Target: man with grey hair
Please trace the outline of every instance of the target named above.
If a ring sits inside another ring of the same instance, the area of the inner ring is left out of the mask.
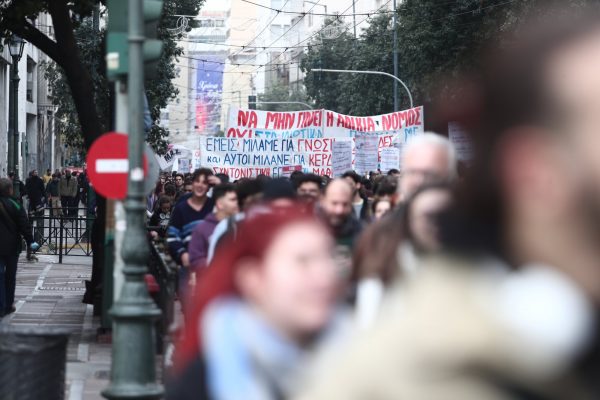
[[[415,137],[406,144],[402,152],[401,176],[399,182],[398,190],[399,202],[405,202],[418,188],[424,184],[435,182],[449,182],[455,179],[457,175],[457,160],[455,148],[447,138],[431,132],[427,132],[423,134]]]
[[[0,281],[0,318],[5,315],[15,311],[15,309],[13,305],[16,285],[16,272],[19,253],[21,252],[21,237],[23,237],[30,249],[34,251],[38,249],[39,245],[34,242],[30,225],[23,206],[16,201],[13,197],[13,184],[10,179],[2,178],[0,181],[0,239]]]

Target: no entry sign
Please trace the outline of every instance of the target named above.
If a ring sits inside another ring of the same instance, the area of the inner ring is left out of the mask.
[[[128,155],[128,135],[115,132],[110,132],[103,135],[95,141],[90,148],[87,157],[88,176],[95,190],[104,197],[111,199],[124,199],[127,193],[128,177],[130,169]],[[146,155],[144,155],[143,162],[144,172],[144,176],[148,177],[148,164]]]

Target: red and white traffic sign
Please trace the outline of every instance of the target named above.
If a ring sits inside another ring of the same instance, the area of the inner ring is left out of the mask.
[[[90,148],[87,155],[87,162],[88,176],[95,190],[104,197],[111,199],[124,199],[127,193],[128,177],[130,171],[128,155],[128,135],[115,132],[109,132],[96,139]],[[144,153],[143,161],[144,177],[148,177],[148,163],[146,155]]]

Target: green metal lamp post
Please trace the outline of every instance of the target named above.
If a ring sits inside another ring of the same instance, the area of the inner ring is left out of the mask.
[[[17,35],[13,34],[9,42],[9,51],[12,58],[12,88],[9,98],[8,156],[7,164],[11,167],[8,168],[14,172],[13,185],[14,196],[19,198],[20,194],[18,163],[19,165],[19,142],[18,119],[18,86],[20,81],[18,71],[18,63],[22,56],[25,42],[22,38]]]
[[[120,295],[111,310],[113,321],[113,340],[111,378],[110,386],[101,394],[108,399],[160,399],[163,395],[163,387],[156,382],[155,355],[155,322],[161,313],[148,294],[144,279],[150,254],[145,228],[144,177],[142,160],[144,143],[143,117],[144,43],[144,20],[150,18],[146,7],[148,0],[128,0],[128,86],[129,116],[129,169],[128,192],[125,204],[127,226],[122,251],[124,281]],[[158,18],[162,9],[162,2],[156,1],[151,8],[159,13],[153,17]],[[109,4],[109,19],[111,14],[111,8]]]

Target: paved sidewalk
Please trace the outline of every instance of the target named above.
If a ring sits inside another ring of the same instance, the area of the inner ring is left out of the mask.
[[[19,262],[17,278],[16,301],[17,312],[3,319],[2,323],[23,326],[46,326],[63,328],[71,332],[67,355],[66,400],[98,400],[103,399],[99,392],[108,386],[112,345],[96,343],[96,330],[99,325],[99,317],[93,317],[92,306],[81,303],[85,287],[84,281],[90,279],[92,257],[64,256],[62,264],[58,264],[58,256],[48,255],[38,255],[39,261],[31,263],[26,261],[23,253]]]

